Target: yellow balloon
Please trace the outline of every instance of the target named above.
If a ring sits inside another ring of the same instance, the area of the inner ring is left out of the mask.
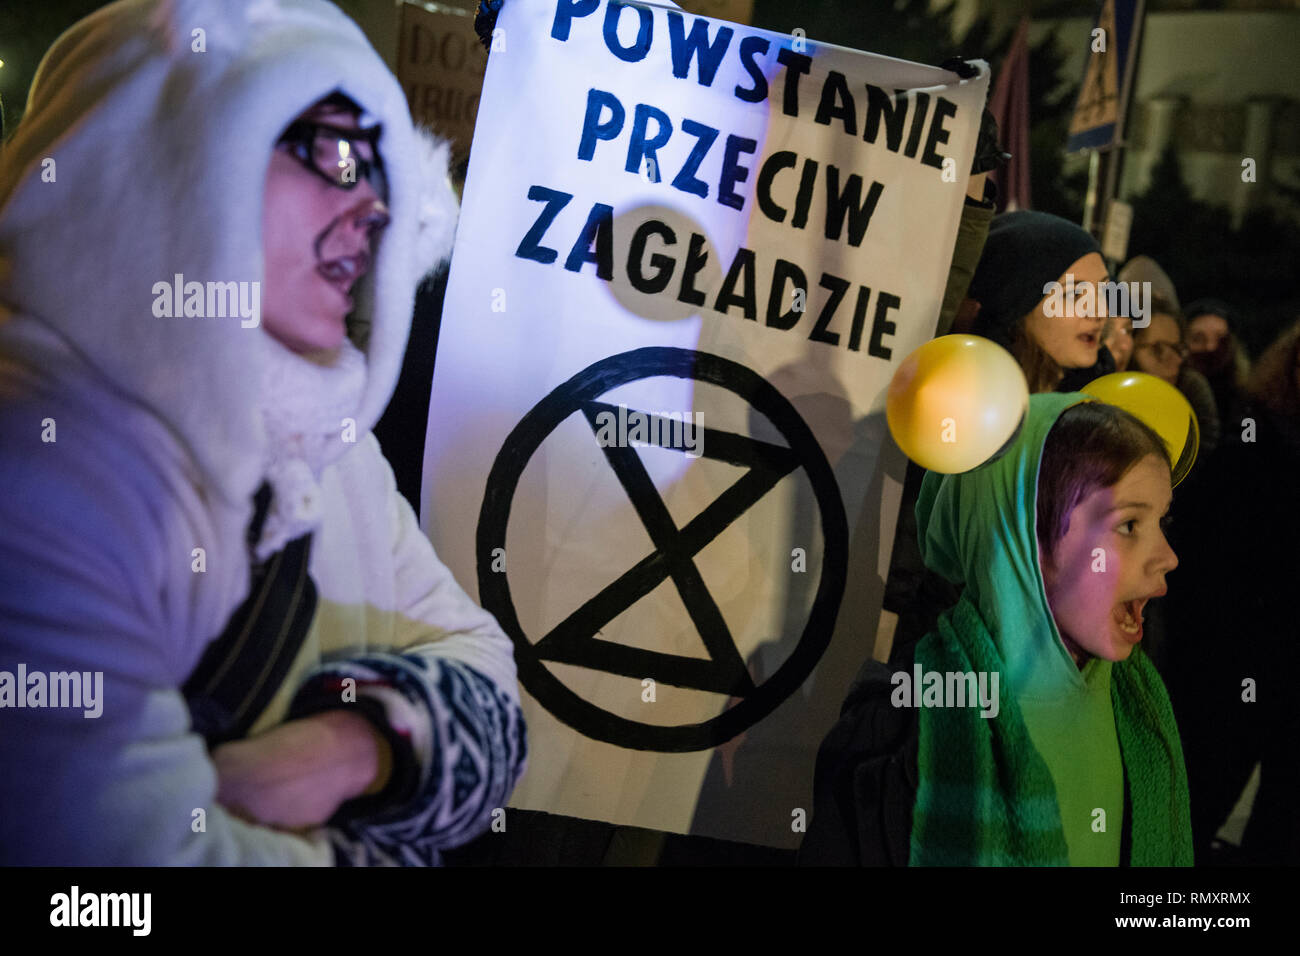
[[[978,336],[952,334],[929,341],[905,358],[891,380],[886,399],[886,417],[893,439],[910,459],[930,471],[948,474],[966,472],[990,460],[1016,433],[1028,408],[1028,389],[1024,374],[1012,356],[995,342]]]
[[[1195,413],[1190,404],[1178,389],[1158,377],[1140,372],[1117,372],[1099,378],[1080,389],[1083,393],[1123,409],[1142,421],[1163,439],[1173,464],[1171,480],[1175,487],[1187,475],[1195,461],[1199,447],[1199,428]]]

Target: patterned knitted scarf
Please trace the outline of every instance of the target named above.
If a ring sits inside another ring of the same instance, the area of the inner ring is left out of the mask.
[[[987,720],[972,708],[923,708],[919,715],[919,785],[913,816],[909,865],[1069,865],[1068,854],[1052,777],[1041,755],[1035,750],[1014,695],[1002,682],[999,716]],[[1111,695],[1131,806],[1131,853],[1126,863],[1133,866],[1191,866],[1193,857],[1186,773],[1176,724],[1165,687],[1146,654],[1137,646],[1127,661],[1113,665]],[[1006,672],[1003,661],[977,609],[964,597],[916,647],[916,660],[926,672]]]

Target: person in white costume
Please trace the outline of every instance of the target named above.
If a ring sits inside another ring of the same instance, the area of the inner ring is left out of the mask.
[[[0,153],[0,864],[427,864],[486,829],[523,771],[527,750],[511,643],[491,615],[475,605],[432,551],[370,431],[396,384],[418,281],[450,256],[457,211],[445,144],[413,126],[399,85],[353,22],[323,0],[120,0],[76,24],[51,47],[37,72],[23,121]],[[95,707],[70,705],[71,674],[83,698],[102,685]]]

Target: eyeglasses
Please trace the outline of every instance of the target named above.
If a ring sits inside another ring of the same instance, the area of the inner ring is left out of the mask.
[[[1150,350],[1154,355],[1157,361],[1164,361],[1169,358],[1177,357],[1182,360],[1186,359],[1191,352],[1184,343],[1154,342],[1156,343],[1146,343],[1136,347],[1140,350]]]
[[[347,129],[303,120],[293,122],[281,137],[277,145],[287,145],[290,153],[306,168],[337,188],[352,190],[361,180],[368,181],[382,201],[387,202],[388,197],[386,177],[376,144],[380,134],[380,126],[364,130]]]

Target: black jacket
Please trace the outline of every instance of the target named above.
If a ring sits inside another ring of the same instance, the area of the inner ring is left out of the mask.
[[[893,691],[892,674],[899,670],[910,674],[914,661],[915,643],[897,650],[889,666],[869,658],[858,674],[841,709],[841,715],[820,746],[815,768],[813,814],[798,856],[799,865],[842,866],[908,866],[913,812],[918,786],[919,710],[892,706],[890,698]],[[1121,838],[1121,865],[1128,865],[1131,845],[1131,809],[1127,771],[1124,782],[1124,814]]]
[[[918,784],[918,723],[916,710],[890,706],[892,667],[869,658],[849,691],[838,720],[820,746],[815,768],[813,814],[798,856],[799,865],[880,866],[904,866],[908,864],[912,815]],[[895,666],[911,671],[913,646]]]

